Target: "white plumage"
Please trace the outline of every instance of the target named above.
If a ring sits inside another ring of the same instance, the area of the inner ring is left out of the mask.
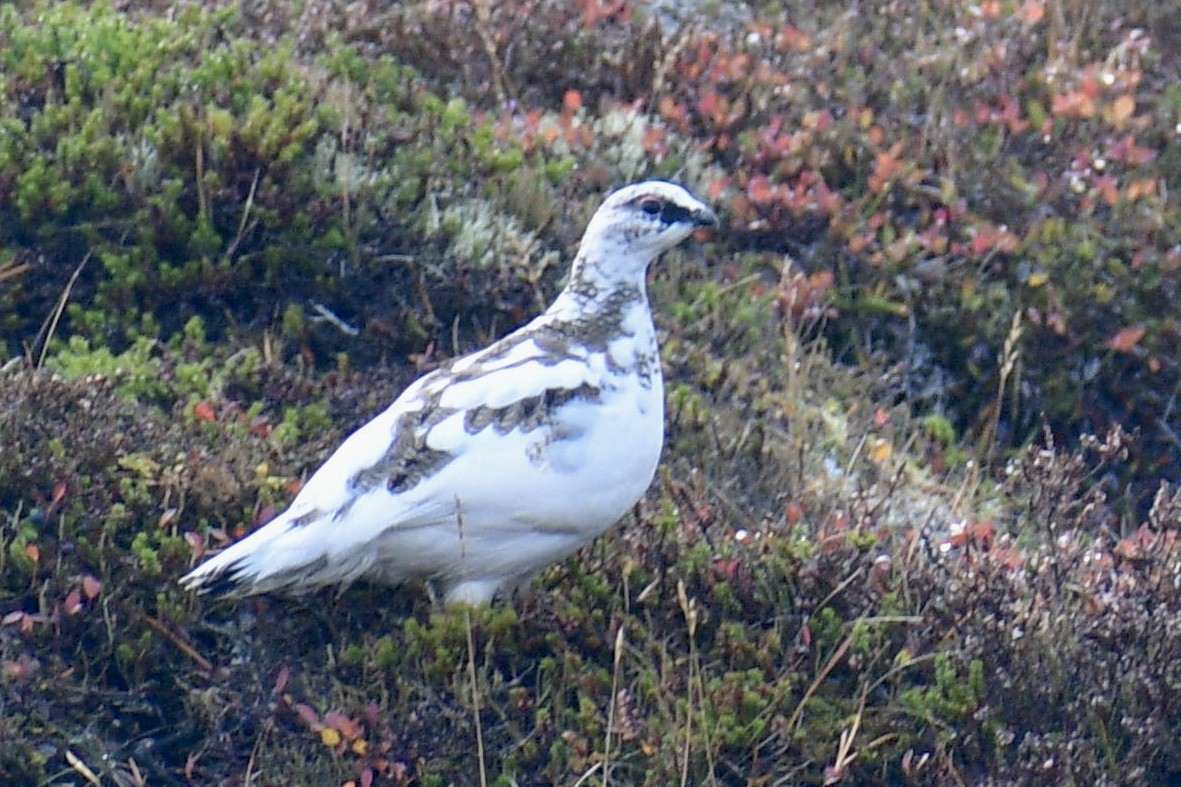
[[[617,521],[644,494],[654,475],[663,442],[663,388],[657,344],[646,295],[645,276],[648,263],[701,227],[717,224],[715,213],[681,186],[663,181],[649,181],[626,186],[608,197],[587,226],[566,288],[542,315],[487,348],[455,360],[415,381],[384,411],[351,435],[307,482],[286,512],[191,571],[180,582],[187,588],[234,597],[272,591],[296,593],[362,578],[393,584],[415,579],[430,580],[443,590],[446,603],[486,603],[501,587],[522,583],[539,569],[575,551]]]

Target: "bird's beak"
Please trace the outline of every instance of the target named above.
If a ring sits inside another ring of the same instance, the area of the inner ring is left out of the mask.
[[[699,227],[716,227],[719,223],[718,217],[714,211],[707,207],[702,207],[693,213],[692,217]]]

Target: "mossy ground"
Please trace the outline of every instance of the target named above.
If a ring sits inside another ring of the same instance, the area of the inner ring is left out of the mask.
[[[1177,384],[1181,247],[1176,20],[1154,3],[894,3],[699,4],[691,19],[642,3],[155,3],[18,2],[0,8],[0,349],[9,360],[0,371],[0,782],[16,784],[816,784],[1161,785],[1181,781],[1181,663]],[[174,581],[202,554],[270,519],[333,447],[424,369],[506,332],[552,298],[580,230],[605,188],[646,175],[681,179],[722,209],[726,230],[662,261],[651,274],[668,382],[668,440],[657,484],[621,526],[491,609],[439,613],[422,589],[357,587],[308,599],[212,603],[181,592]]]

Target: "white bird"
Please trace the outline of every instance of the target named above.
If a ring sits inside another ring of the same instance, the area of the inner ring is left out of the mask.
[[[679,184],[646,180],[611,193],[589,221],[564,291],[542,315],[486,348],[455,360],[413,382],[389,407],[351,435],[310,478],[283,514],[197,567],[180,580],[186,588],[232,597],[275,591],[297,593],[363,578],[388,584],[424,579],[442,591],[446,603],[487,604],[499,589],[522,584],[542,568],[576,551],[620,519],[643,496],[655,473],[664,436],[664,392],[657,342],[646,293],[646,270],[651,261],[702,227],[717,225],[716,214]]]

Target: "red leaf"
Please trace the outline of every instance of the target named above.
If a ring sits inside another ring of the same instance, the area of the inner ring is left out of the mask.
[[[1128,184],[1125,197],[1128,201],[1133,202],[1146,197],[1150,197],[1155,195],[1157,191],[1157,182],[1154,178],[1136,179]]]
[[[54,488],[51,499],[51,505],[55,506],[61,502],[65,497],[69,488],[65,482],[58,482]]]
[[[1115,177],[1109,175],[1106,175],[1095,178],[1095,183],[1105,203],[1109,206],[1115,206],[1119,200],[1119,193],[1118,182]]]
[[[1093,100],[1100,97],[1101,89],[1096,70],[1091,69],[1084,77],[1080,86],[1080,92],[1088,98]]]
[[[852,235],[849,239],[847,244],[850,252],[855,255],[861,254],[873,243],[873,236],[868,233],[863,232]]]
[[[775,187],[765,175],[757,175],[749,181],[747,188],[747,195],[754,204],[759,205],[769,204],[775,198]]]
[[[87,574],[82,577],[82,592],[88,601],[92,601],[100,595],[102,590],[102,585],[101,581],[91,575]]]
[[[74,589],[67,596],[63,605],[64,610],[67,615],[72,616],[80,612],[83,608],[80,590]]]
[[[702,96],[697,103],[697,109],[700,114],[707,117],[715,117],[720,114],[724,114],[724,109],[719,110],[719,105],[723,104],[723,100],[719,94],[714,91],[710,91]]]
[[[184,772],[187,781],[190,783],[194,782],[195,768],[197,761],[197,756],[193,754],[189,754],[186,760]]]
[[[1142,556],[1140,548],[1132,539],[1123,539],[1118,542],[1113,551],[1120,557],[1130,560],[1138,559]]]
[[[1045,4],[1036,0],[1026,0],[1018,10],[1016,16],[1028,25],[1034,25],[1042,21],[1045,15]]]
[[[643,149],[647,152],[663,152],[666,133],[664,129],[659,127],[653,126],[648,129],[643,135],[642,144]]]
[[[787,522],[792,525],[798,524],[803,517],[804,511],[803,505],[795,501],[791,501],[785,506],[785,511]]]
[[[278,695],[282,694],[288,682],[290,675],[290,671],[287,666],[283,666],[278,673],[272,692],[273,694]]]
[[[1074,119],[1089,119],[1095,115],[1095,98],[1083,89],[1066,93],[1053,95],[1051,113],[1056,117],[1062,117]]]
[[[713,570],[722,578],[728,580],[732,580],[737,576],[740,566],[739,560],[732,558],[728,559],[718,558],[713,561],[712,566]]]
[[[1142,326],[1133,326],[1122,329],[1105,344],[1108,348],[1117,352],[1126,353],[1131,352],[1146,333],[1146,328]]]
[[[334,728],[340,732],[345,741],[351,741],[360,737],[364,731],[364,727],[354,720],[345,714],[338,711],[329,711],[324,715],[323,722],[327,725]]]
[[[297,715],[302,722],[307,726],[313,729],[317,729],[322,726],[317,712],[309,705],[305,703],[299,703],[294,706]]]
[[[199,420],[209,423],[213,423],[217,421],[217,416],[212,406],[208,402],[202,401],[194,405],[193,412],[195,417]]]
[[[40,558],[40,548],[35,544],[27,544],[24,549],[26,556],[35,563],[38,563]]]
[[[972,523],[966,530],[972,538],[979,544],[987,546],[991,544],[995,536],[995,526],[990,522]]]
[[[711,200],[716,200],[721,197],[724,191],[729,185],[727,177],[721,176],[712,181],[707,188],[707,197]]]
[[[197,556],[201,556],[204,552],[205,543],[203,538],[200,534],[193,531],[187,531],[182,535],[185,541]]]
[[[23,681],[32,677],[40,668],[40,661],[23,654],[15,660],[7,660],[3,661],[0,667],[5,677],[12,678]]]
[[[570,112],[576,112],[583,108],[583,100],[580,92],[576,90],[567,90],[563,97],[563,105],[564,109]]]

